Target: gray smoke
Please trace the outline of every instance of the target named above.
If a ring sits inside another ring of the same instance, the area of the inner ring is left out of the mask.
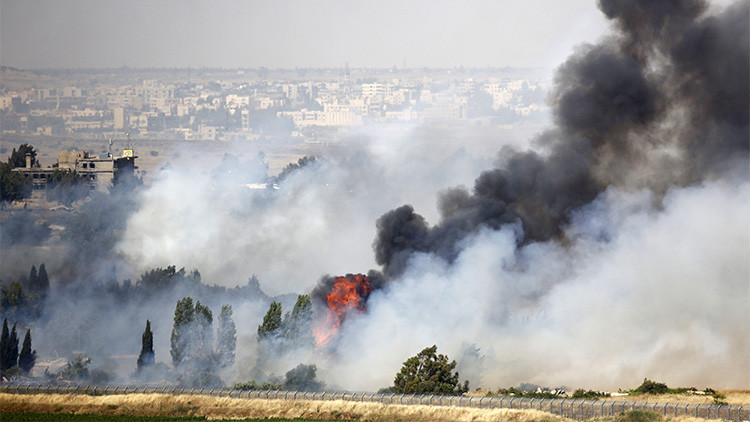
[[[673,185],[683,186],[722,175],[734,160],[747,164],[748,142],[748,2],[738,2],[717,16],[703,16],[705,2],[600,1],[600,6],[606,15],[615,22],[620,31],[599,44],[583,46],[558,69],[552,101],[556,127],[537,139],[542,152],[501,152],[504,165],[481,174],[476,180],[472,192],[459,188],[449,190],[440,197],[441,221],[432,228],[408,205],[386,213],[377,221],[376,259],[390,277],[402,274],[411,255],[420,252],[431,252],[451,262],[461,250],[461,241],[481,228],[498,229],[504,225],[520,222],[522,230],[519,244],[561,238],[573,212],[590,203],[609,186],[626,189],[645,188],[661,193]]]

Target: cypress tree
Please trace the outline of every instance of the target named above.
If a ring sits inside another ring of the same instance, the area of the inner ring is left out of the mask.
[[[312,342],[311,324],[312,322],[312,304],[309,295],[299,295],[292,311],[285,319],[283,325],[284,337],[300,345],[304,345]]]
[[[236,343],[236,328],[232,317],[233,313],[232,307],[229,305],[222,306],[219,318],[217,330],[217,350],[219,357],[221,366],[226,367],[231,367],[233,364],[235,359]]]
[[[29,282],[28,287],[33,291],[37,289],[38,287],[38,276],[36,267],[33,264],[30,271],[29,280]]]
[[[41,291],[45,293],[49,288],[49,280],[44,263],[42,263],[39,268],[38,275],[38,285]]]
[[[171,347],[170,352],[172,359],[173,366],[177,367],[189,353],[188,348],[190,345],[190,326],[194,320],[195,310],[193,306],[193,302],[191,297],[185,297],[177,302],[174,317],[174,323],[171,338]]]
[[[277,302],[273,301],[270,306],[268,311],[264,317],[262,324],[258,328],[258,335],[259,341],[264,339],[276,333],[276,332],[281,326],[282,321],[281,317],[282,311],[281,304]]]
[[[213,338],[212,321],[213,323],[212,313],[208,307],[200,304],[200,302],[197,302],[195,308],[195,320],[192,328],[193,330],[193,338],[195,342],[192,346],[191,349],[195,355],[203,357],[209,356],[213,351]]]
[[[4,371],[10,368],[13,365],[8,365],[9,361],[10,353],[9,347],[10,341],[9,343],[10,336],[7,322],[7,318],[5,318],[3,323],[2,332],[0,339],[0,371]]]
[[[8,367],[11,368],[18,365],[18,353],[19,355],[18,345],[19,343],[17,335],[16,323],[14,323],[10,333],[9,340]]]
[[[151,330],[150,322],[151,321],[147,320],[146,327],[142,335],[142,348],[139,356],[137,362],[137,370],[140,372],[143,368],[153,366],[155,359],[155,354],[153,348],[153,334]]]
[[[35,364],[37,355],[36,351],[32,351],[31,344],[31,340],[30,329],[27,329],[22,348],[19,357],[19,361],[18,365],[25,373],[29,373]]]

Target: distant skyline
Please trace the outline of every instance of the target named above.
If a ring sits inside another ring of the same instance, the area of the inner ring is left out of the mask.
[[[595,41],[606,32],[608,24],[593,0],[529,0],[521,2],[508,0],[418,1],[393,0],[363,1],[340,0],[278,1],[238,0],[201,1],[197,0],[172,1],[134,0],[103,1],[97,0],[0,0],[0,64],[25,69],[41,68],[194,67],[250,68],[341,67],[347,63],[352,67],[488,67],[554,67],[563,61],[577,44]]]

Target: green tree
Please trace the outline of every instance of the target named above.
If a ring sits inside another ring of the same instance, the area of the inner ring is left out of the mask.
[[[283,337],[300,345],[311,344],[313,339],[311,330],[312,318],[312,303],[309,295],[299,295],[291,313],[287,314],[282,325]]]
[[[88,367],[91,362],[91,358],[81,354],[76,354],[73,360],[67,363],[66,367],[58,374],[59,377],[66,380],[77,381],[85,380],[89,378],[89,372]]]
[[[324,384],[316,379],[316,366],[313,364],[310,365],[300,364],[297,367],[289,371],[285,375],[285,379],[283,385],[284,389],[292,391],[316,391],[321,389]]]
[[[150,367],[154,365],[155,358],[155,354],[153,348],[153,334],[151,330],[150,320],[147,320],[146,327],[142,335],[142,347],[141,351],[137,360],[137,371],[139,372],[145,368]]]
[[[282,320],[281,316],[282,312],[281,304],[277,302],[273,301],[270,306],[268,311],[264,317],[262,324],[258,328],[258,335],[259,341],[263,340],[271,336],[278,335],[277,331],[281,326]]]
[[[400,372],[396,375],[394,383],[394,392],[402,394],[423,394],[427,393],[448,394],[460,394],[468,390],[468,382],[462,388],[459,383],[459,373],[452,373],[456,366],[456,361],[450,361],[446,355],[436,355],[437,345],[423,349],[420,353],[405,361]]]
[[[26,154],[31,154],[31,167],[40,167],[36,160],[36,152],[32,146],[28,144],[23,144],[19,146],[18,151],[14,148],[8,160],[8,164],[13,168],[22,167],[26,167]]]
[[[18,365],[18,356],[19,352],[18,347],[17,327],[15,322],[9,334],[8,333],[7,319],[5,319],[3,327],[2,334],[0,338],[0,344],[2,344],[2,365],[1,370],[6,371]]]
[[[173,366],[177,367],[187,354],[190,341],[189,337],[190,333],[190,324],[193,323],[195,311],[191,297],[186,297],[178,301],[175,309],[173,329],[171,335],[171,348],[170,353],[172,358]]]
[[[661,383],[649,380],[645,377],[643,383],[637,388],[632,392],[639,394],[664,394],[669,391],[669,387],[665,383]]]
[[[199,356],[206,357],[213,353],[213,338],[212,321],[213,323],[212,313],[208,307],[204,306],[197,302],[195,307],[193,327],[193,336],[192,336],[194,343],[191,348],[193,354]]]
[[[19,357],[18,365],[24,372],[28,374],[34,366],[36,361],[37,353],[32,348],[30,329],[27,329]]]
[[[137,283],[137,285],[150,291],[163,290],[173,286],[185,277],[185,269],[176,270],[176,266],[172,265],[165,268],[159,268],[153,269],[141,275],[141,279]]]
[[[11,171],[13,167],[7,163],[0,163],[0,201],[5,202],[19,201],[30,196],[32,191],[32,185],[31,178],[21,173]]]
[[[46,295],[46,294],[49,289],[50,283],[49,285],[49,280],[45,265],[46,264],[42,263],[39,268],[38,275],[38,285],[39,291],[42,295]]]
[[[233,313],[232,307],[229,305],[224,305],[221,309],[218,322],[217,333],[217,351],[220,365],[224,367],[230,367],[234,364],[236,347],[236,328],[232,317]]]
[[[3,322],[2,333],[0,339],[0,372],[4,372],[11,367],[9,360],[10,352],[9,347],[10,343],[9,341],[10,337],[8,325],[6,317]]]
[[[0,286],[0,310],[5,315],[12,316],[21,316],[24,312],[27,299],[23,289],[20,283],[16,281],[6,285]]]

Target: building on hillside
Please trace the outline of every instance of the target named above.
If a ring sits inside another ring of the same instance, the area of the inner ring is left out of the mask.
[[[32,179],[33,190],[41,190],[45,189],[49,180],[54,172],[58,170],[71,171],[88,179],[92,190],[104,190],[111,186],[116,177],[125,176],[133,176],[137,167],[135,163],[136,156],[133,149],[124,149],[121,157],[115,157],[111,154],[106,158],[90,155],[88,151],[80,151],[76,150],[59,152],[57,167],[41,168],[32,166],[31,155],[27,154],[25,167],[16,168],[12,170],[26,175]]]

